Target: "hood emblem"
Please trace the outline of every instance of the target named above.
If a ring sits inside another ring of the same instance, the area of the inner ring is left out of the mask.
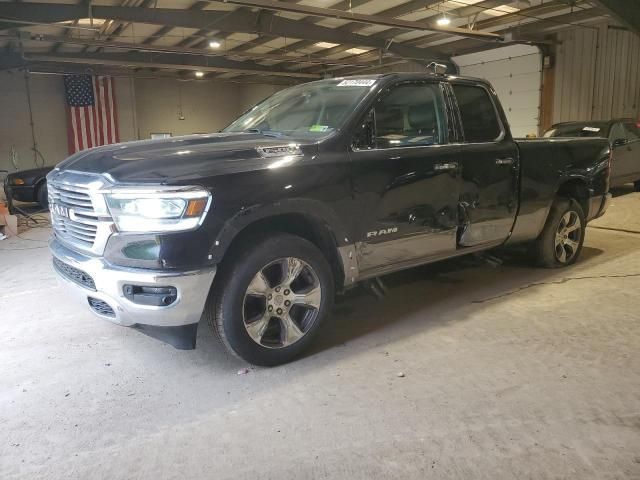
[[[299,144],[291,143],[286,145],[277,146],[257,147],[256,150],[262,157],[267,158],[279,157],[288,156],[300,156],[303,154]]]

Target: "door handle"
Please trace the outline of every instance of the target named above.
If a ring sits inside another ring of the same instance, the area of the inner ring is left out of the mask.
[[[496,165],[511,165],[514,163],[514,159],[512,158],[501,158],[495,160]]]
[[[450,171],[456,170],[458,167],[458,163],[454,162],[450,163],[434,164],[434,170],[439,172]]]

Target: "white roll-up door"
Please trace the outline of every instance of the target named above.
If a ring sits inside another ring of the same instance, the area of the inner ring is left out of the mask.
[[[459,66],[461,75],[484,78],[490,81],[498,95],[507,117],[513,136],[518,137],[524,137],[529,134],[538,135],[542,71],[542,56],[538,48],[526,45],[514,45],[476,53],[453,57],[453,61]]]

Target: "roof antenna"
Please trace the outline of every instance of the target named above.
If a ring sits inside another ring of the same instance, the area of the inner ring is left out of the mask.
[[[427,65],[427,69],[431,71],[434,74],[439,75],[443,75],[446,73],[447,69],[447,65],[438,63],[436,62],[432,62]]]

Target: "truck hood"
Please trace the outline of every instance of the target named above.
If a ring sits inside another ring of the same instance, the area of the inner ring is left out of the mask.
[[[295,163],[314,156],[317,152],[317,145],[314,141],[294,139],[288,137],[276,138],[254,133],[233,132],[175,137],[166,139],[135,141],[93,148],[76,153],[56,166],[61,170],[70,170],[91,173],[105,174],[118,183],[180,183],[193,179],[198,179],[225,174],[258,170],[273,167],[274,162],[282,161],[282,157],[266,157],[260,152],[259,148],[284,146],[294,143],[300,146],[303,154],[292,159],[290,163]]]

